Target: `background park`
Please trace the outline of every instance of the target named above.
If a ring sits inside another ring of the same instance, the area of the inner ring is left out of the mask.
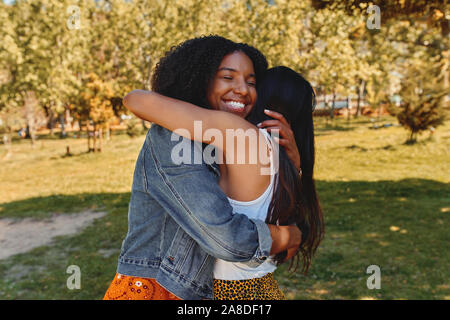
[[[0,228],[0,299],[101,299],[114,275],[121,243],[127,231],[127,216],[134,165],[150,124],[136,119],[121,104],[122,97],[133,89],[150,89],[149,82],[155,64],[170,47],[195,36],[216,34],[255,46],[266,55],[270,66],[285,65],[298,71],[313,84],[318,100],[315,115],[316,155],[315,179],[326,222],[326,234],[307,276],[288,271],[288,264],[279,268],[274,275],[288,299],[450,299],[450,235],[450,147],[449,58],[450,4],[446,1],[385,1],[189,0],[104,1],[84,0],[0,1]],[[372,265],[378,266],[381,273],[379,288],[370,288],[368,267]],[[81,273],[80,286],[70,287],[71,266],[77,266]]]

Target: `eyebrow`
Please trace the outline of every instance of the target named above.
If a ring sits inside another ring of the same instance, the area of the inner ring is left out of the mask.
[[[223,67],[221,68],[217,71],[225,70],[233,72],[237,72],[238,71],[232,68],[227,67]],[[256,79],[256,75],[252,73],[253,74],[249,74],[250,77],[255,77]]]

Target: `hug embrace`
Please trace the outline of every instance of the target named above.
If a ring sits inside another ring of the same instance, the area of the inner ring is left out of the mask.
[[[315,95],[310,83],[299,74],[284,66],[270,68],[263,54],[254,47],[213,35],[188,40],[171,49],[158,63],[152,77],[152,91],[133,90],[124,97],[123,104],[138,117],[153,123],[147,134],[135,166],[128,216],[128,233],[123,241],[116,274],[103,299],[108,300],[186,300],[209,299],[240,300],[283,300],[284,296],[273,276],[276,267],[285,262],[297,270],[300,261],[302,270],[306,275],[314,254],[324,236],[324,221],[313,177],[315,156],[314,145],[313,111],[315,106]],[[198,124],[204,132],[198,135]]]

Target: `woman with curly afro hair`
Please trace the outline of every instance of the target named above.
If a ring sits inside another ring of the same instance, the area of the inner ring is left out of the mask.
[[[151,82],[152,90],[166,96],[181,100],[206,108],[212,108],[210,104],[207,100],[207,94],[208,88],[217,71],[220,64],[225,56],[236,51],[240,51],[249,57],[253,65],[256,78],[261,77],[266,70],[268,66],[266,59],[258,50],[243,43],[239,44],[219,36],[212,36],[196,38],[188,40],[177,46],[171,48],[159,62],[156,66]]]
[[[220,278],[219,261],[237,265],[244,273],[236,272],[252,283],[232,282],[240,287],[237,296],[225,298],[264,299],[283,299],[282,294],[273,278],[274,264],[270,257],[284,252],[287,260],[296,253],[301,241],[301,232],[295,224],[280,225],[274,220],[271,225],[264,222],[275,181],[274,174],[259,174],[268,167],[261,162],[241,165],[229,164],[229,151],[219,144],[220,139],[193,139],[205,143],[200,151],[206,150],[208,143],[215,147],[217,163],[209,163],[203,159],[200,165],[174,160],[174,150],[180,146],[179,138],[195,136],[195,121],[200,121],[205,129],[216,129],[221,134],[227,130],[256,129],[254,125],[245,120],[256,103],[258,79],[262,78],[268,66],[265,57],[255,48],[217,36],[208,36],[188,40],[170,50],[157,64],[152,79],[152,91],[134,90],[123,99],[124,105],[140,118],[153,122],[136,164],[129,210],[129,229],[122,246],[116,277],[105,295],[105,299],[208,299],[214,297],[221,298],[217,283]],[[297,146],[293,137],[285,134],[290,128],[284,117],[277,113],[272,128],[280,128],[281,139],[294,156],[290,157],[295,166],[300,166]],[[255,136],[263,153],[270,159],[270,171],[274,171],[274,145],[266,130],[255,130]],[[199,147],[186,138],[181,143],[188,141],[189,149],[183,148],[183,154],[195,154]],[[247,155],[257,150],[246,147],[243,151]],[[239,204],[248,206],[252,212],[247,212]]]

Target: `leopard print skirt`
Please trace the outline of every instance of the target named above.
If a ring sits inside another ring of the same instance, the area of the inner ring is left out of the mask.
[[[273,276],[272,272],[263,277],[243,280],[224,280],[214,279],[214,284],[213,291],[215,300],[285,300],[284,294],[282,292],[279,288],[277,283]]]

